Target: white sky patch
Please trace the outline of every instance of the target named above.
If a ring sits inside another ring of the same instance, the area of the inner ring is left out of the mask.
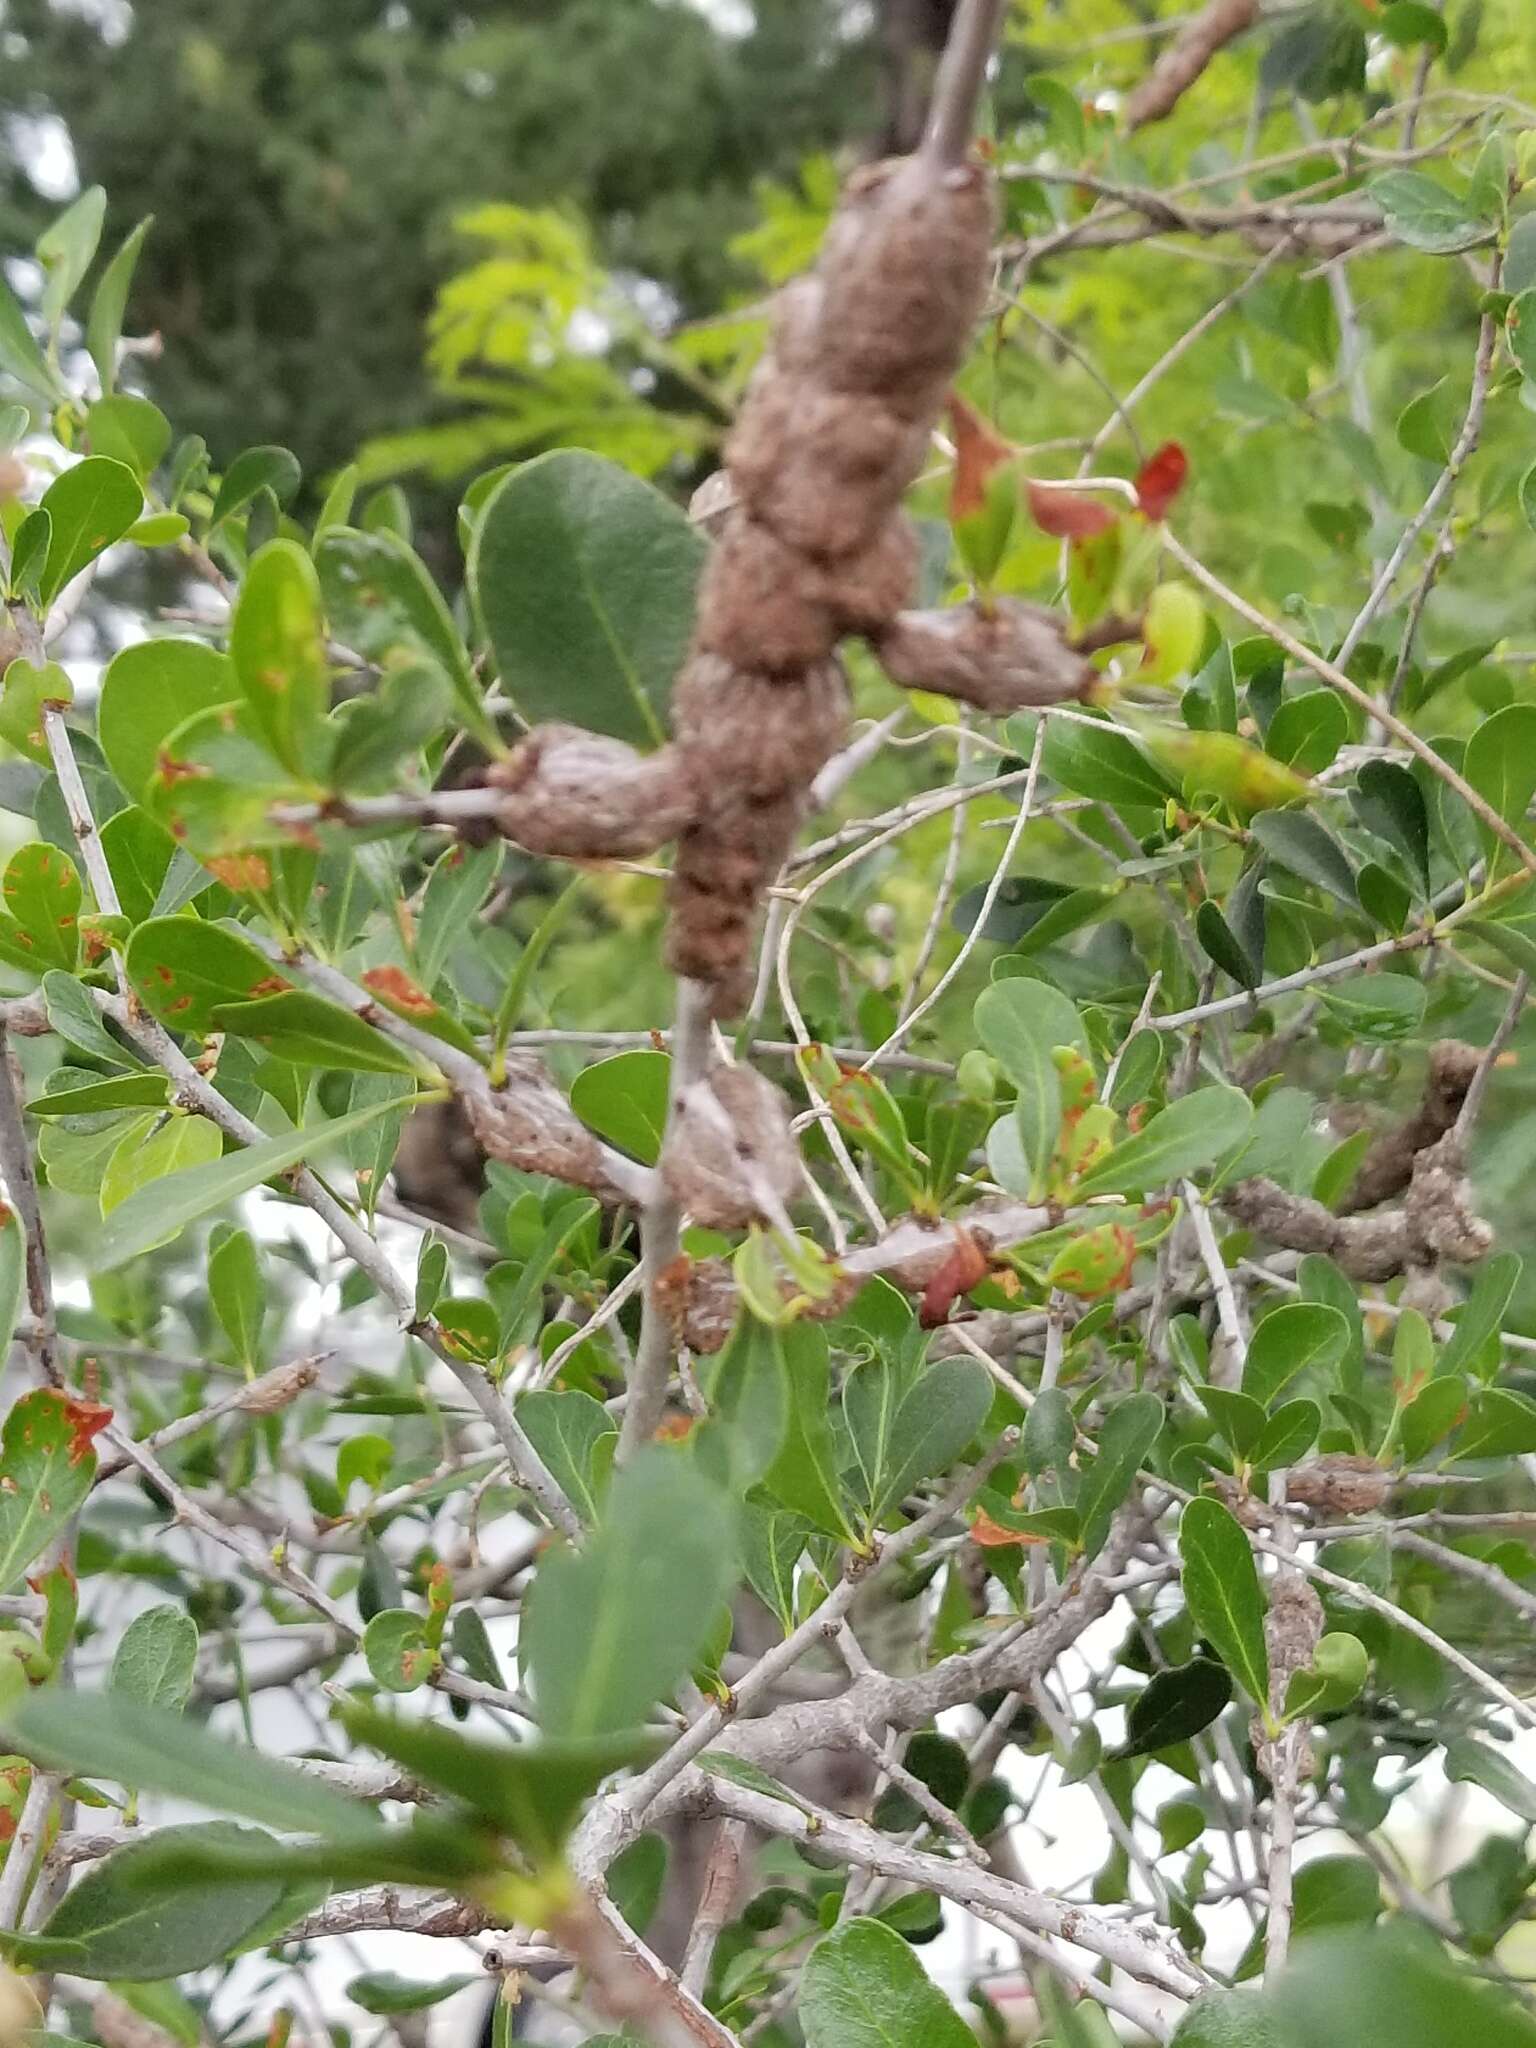
[[[25,165],[34,188],[43,197],[64,203],[75,197],[81,187],[74,152],[64,123],[58,117],[13,114],[6,121],[7,142],[16,159]]]

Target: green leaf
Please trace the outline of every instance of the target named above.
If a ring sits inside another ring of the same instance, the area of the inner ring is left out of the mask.
[[[1446,1746],[1444,1764],[1446,1775],[1451,1781],[1476,1784],[1529,1825],[1536,1825],[1536,1785],[1503,1754],[1468,1736],[1459,1736]]]
[[[853,1541],[839,1478],[839,1463],[830,1428],[831,1391],[826,1334],[815,1325],[801,1321],[787,1325],[782,1333],[790,1390],[790,1410],[784,1445],[763,1481],[766,1491],[818,1528],[841,1541]]]
[[[958,1358],[934,1362],[913,1376],[880,1358],[859,1364],[845,1380],[842,1405],[870,1522],[879,1523],[906,1495],[918,1480],[947,1470],[982,1427],[991,1408],[992,1380],[978,1359]]]
[[[142,246],[153,219],[147,216],[132,229],[102,272],[92,297],[85,332],[86,347],[96,368],[103,393],[111,394],[115,386],[118,346],[121,338],[129,289]]]
[[[37,667],[20,655],[5,669],[3,697],[0,701],[0,737],[29,759],[47,767],[51,758],[43,723],[44,705],[70,703],[73,692],[67,674],[58,664],[48,661]]]
[[[329,614],[337,634],[373,660],[399,659],[402,650],[427,654],[444,674],[466,728],[494,752],[503,751],[493,721],[483,707],[483,693],[450,610],[420,558],[405,540],[389,530],[362,531],[336,526],[326,532],[315,553]]]
[[[696,587],[707,543],[665,497],[614,464],[578,450],[555,450],[515,469],[490,493],[476,528],[469,559],[469,582],[506,690],[530,724],[555,716],[642,746],[659,744],[666,735],[668,698],[690,637]]]
[[[1435,54],[1443,54],[1447,47],[1448,31],[1446,19],[1424,0],[1393,0],[1382,16],[1378,32],[1388,41],[1399,46],[1425,45]]]
[[[422,1619],[402,1608],[391,1608],[375,1615],[366,1625],[361,1646],[371,1675],[380,1686],[394,1693],[409,1693],[424,1684],[441,1661],[440,1653],[428,1643]]]
[[[48,552],[38,588],[39,604],[45,611],[66,584],[126,533],[143,508],[143,491],[136,476],[124,463],[92,455],[57,477],[40,500],[53,522]]]
[[[119,651],[108,667],[102,682],[97,725],[98,739],[113,773],[129,795],[142,802],[155,769],[160,747],[169,734],[195,714],[234,701],[239,687],[229,657],[193,640],[157,639]]]
[[[137,1615],[122,1635],[113,1658],[107,1689],[115,1697],[172,1712],[181,1712],[189,1699],[194,1679],[199,1640],[198,1627],[183,1608],[169,1603],[154,1606]]]
[[[213,1029],[261,1043],[274,1057],[296,1064],[369,1073],[413,1075],[420,1071],[424,1062],[349,1010],[307,990],[288,989],[255,999],[217,1004],[213,1012]]]
[[[1346,1632],[1331,1632],[1321,1638],[1308,1665],[1292,1673],[1285,1693],[1284,1714],[1287,1719],[1308,1719],[1344,1711],[1362,1692],[1369,1674],[1369,1655],[1359,1638]]]
[[[1189,2007],[1173,2034],[1170,2048],[1284,2048],[1262,1992],[1246,1988],[1233,1989],[1218,1988],[1202,1995]]]
[[[49,365],[31,332],[24,312],[4,278],[0,276],[0,367],[51,407],[63,396],[64,387],[56,371]]]
[[[32,841],[18,849],[6,866],[0,894],[18,929],[16,936],[38,973],[53,969],[73,970],[79,957],[79,919],[83,896],[81,881],[70,857],[43,841]]]
[[[1075,1444],[1075,1429],[1070,1397],[1058,1387],[1041,1390],[1026,1418],[1022,1450],[1026,1472],[1035,1477],[1048,1470],[1065,1472]]]
[[[1153,1117],[1141,1131],[1118,1145],[1076,1184],[1077,1199],[1109,1193],[1142,1194],[1199,1171],[1243,1140],[1253,1119],[1252,1104],[1240,1090],[1216,1085],[1179,1098]]]
[[[223,1821],[163,1828],[141,1842],[131,1842],[86,1871],[34,1937],[21,1939],[20,1953],[44,1961],[58,1953],[72,1973],[94,1979],[153,1980],[178,1976],[210,1966],[239,1949],[248,1934],[267,1919],[282,1897],[283,1881],[269,1877],[231,1877],[184,1889],[151,1883],[143,1867],[151,1856],[159,1868],[183,1846],[232,1846],[264,1839],[255,1831]]]
[[[1282,1405],[1269,1420],[1251,1451],[1250,1461],[1255,1471],[1262,1473],[1283,1469],[1305,1455],[1317,1438],[1322,1425],[1322,1412],[1315,1402],[1304,1398]]]
[[[1408,1467],[1416,1464],[1445,1439],[1466,1417],[1468,1410],[1467,1382],[1460,1374],[1434,1379],[1408,1403],[1402,1414],[1399,1439],[1403,1463]]]
[[[242,1229],[230,1230],[211,1244],[207,1267],[209,1301],[239,1364],[251,1371],[259,1364],[266,1295],[259,1257],[251,1233]]]
[[[41,987],[51,1029],[69,1045],[93,1060],[119,1070],[134,1064],[138,1058],[108,1031],[90,998],[77,980],[57,970],[44,974]]]
[[[1042,1201],[1061,1126],[1062,1110],[1059,1074],[1052,1057],[1053,1045],[1064,1042],[1053,1035],[1060,1027],[1049,1004],[1034,1002],[1032,992],[1045,985],[1015,978],[991,985],[976,1001],[973,1024],[981,1044],[999,1063],[1017,1088],[1012,1125],[1026,1171],[1025,1199]]]
[[[934,2048],[974,2048],[974,2037],[949,2001],[927,1975],[911,1947],[895,1931],[876,1919],[852,1918],[817,1942],[803,1968],[798,2014],[807,2048]]]
[[[127,972],[146,1007],[159,1021],[180,1032],[203,1036],[217,1030],[216,1014],[222,1007],[246,1005],[263,996],[291,989],[291,984],[251,942],[236,931],[188,917],[178,916],[152,919],[132,933],[124,956]]]
[[[265,1826],[343,1841],[383,1832],[377,1808],[336,1791],[314,1778],[245,1746],[222,1741],[176,1713],[150,1707],[109,1692],[88,1693],[55,1687],[31,1692],[3,1715],[3,1725],[13,1742],[45,1766],[109,1780],[134,1790],[162,1793],[217,1812],[232,1813]]]
[[[1350,910],[1358,909],[1358,897],[1350,861],[1339,843],[1319,821],[1301,812],[1276,810],[1259,813],[1252,821],[1252,832],[1274,861],[1333,897]]]
[[[40,506],[27,513],[15,530],[8,581],[8,595],[26,600],[35,607],[40,601],[38,595],[52,535],[52,522],[49,512]]]
[[[727,1344],[701,1377],[701,1386],[710,1404],[711,1422],[691,1439],[706,1471],[733,1493],[743,1493],[772,1466],[783,1448],[789,1421],[789,1382],[781,1331],[745,1313],[740,1314]]]
[[[1332,689],[1320,688],[1283,700],[1265,733],[1265,751],[1303,775],[1313,776],[1331,764],[1348,735],[1348,716],[1342,699]]]
[[[1431,254],[1448,254],[1467,249],[1490,237],[1491,229],[1465,202],[1428,175],[1413,170],[1391,170],[1371,178],[1367,191],[1381,208],[1386,228],[1396,239],[1410,247]]]
[[[1490,1338],[1500,1329],[1504,1315],[1521,1276],[1523,1262],[1516,1253],[1496,1253],[1480,1266],[1470,1294],[1458,1313],[1452,1335],[1440,1351],[1437,1369],[1439,1375],[1450,1375],[1470,1370]]]
[[[57,1389],[41,1388],[23,1395],[10,1408],[0,1432],[0,1593],[13,1592],[31,1562],[67,1527],[89,1493],[98,1465],[91,1441],[110,1418],[110,1410],[81,1401]],[[19,1305],[17,1243],[19,1225],[10,1213],[4,1225],[3,1286],[13,1325]]]
[[[1341,1362],[1349,1345],[1350,1328],[1340,1311],[1323,1303],[1289,1302],[1269,1311],[1255,1327],[1248,1349],[1242,1380],[1243,1390],[1267,1408],[1291,1381],[1305,1370],[1329,1372]]]
[[[1195,1386],[1194,1391],[1215,1424],[1220,1435],[1238,1457],[1246,1459],[1263,1435],[1266,1419],[1264,1408],[1248,1394],[1202,1383]]]
[[[1185,1601],[1197,1632],[1210,1642],[1230,1672],[1263,1712],[1268,1712],[1269,1664],[1264,1628],[1265,1606],[1252,1551],[1242,1528],[1228,1510],[1213,1499],[1199,1498],[1187,1504],[1180,1521],[1179,1540]]]
[[[105,1272],[166,1241],[191,1223],[364,1127],[395,1106],[389,1099],[306,1128],[288,1132],[235,1151],[214,1162],[189,1169],[131,1195],[111,1216],[91,1249],[94,1270]]]
[[[1452,1968],[1439,1952],[1391,1929],[1370,1929],[1314,1939],[1277,1988],[1276,2039],[1289,2048],[1339,2048],[1346,2042],[1363,2048],[1449,2048],[1474,2043],[1480,2048],[1536,2048],[1536,2023],[1500,1989],[1480,1984],[1474,1976]]]
[[[42,300],[44,316],[50,330],[56,330],[75,292],[95,256],[105,215],[106,193],[101,186],[89,186],[52,222],[35,243],[35,252],[46,274]]]
[[[1428,814],[1423,794],[1413,775],[1399,763],[1375,758],[1360,767],[1351,796],[1352,805],[1363,824],[1393,847],[1403,857],[1422,892],[1427,893],[1430,885],[1430,849]]]
[[[279,538],[260,549],[250,563],[235,606],[230,633],[230,654],[254,725],[279,763],[297,775],[320,775],[324,770],[331,738],[325,719],[331,699],[319,581],[311,558],[298,543]]]
[[[1106,721],[1103,725],[1051,720],[1041,764],[1046,773],[1065,789],[1116,806],[1162,807],[1180,792],[1178,784],[1145,752],[1132,735]]]
[[[576,1739],[486,1742],[467,1737],[438,1723],[396,1716],[359,1701],[347,1701],[338,1716],[354,1738],[397,1761],[417,1779],[445,1793],[517,1842],[542,1867],[553,1862],[587,1799],[602,1780],[623,1767],[650,1762],[662,1744],[656,1732],[632,1728]]]
[[[1488,1387],[1474,1393],[1466,1424],[1451,1456],[1456,1459],[1522,1456],[1536,1451],[1536,1401],[1513,1390]]]
[[[1127,1713],[1127,1739],[1118,1755],[1127,1758],[1147,1754],[1191,1739],[1217,1720],[1232,1698],[1232,1680],[1224,1665],[1198,1656],[1189,1663],[1157,1673],[1130,1704]]]
[[[1477,724],[1467,745],[1462,771],[1473,788],[1484,797],[1502,819],[1519,829],[1523,829],[1526,811],[1536,790],[1536,704],[1510,704]],[[1478,820],[1478,829],[1491,864],[1503,849],[1490,828]]]
[[[20,1217],[7,1203],[0,1202],[0,1356],[7,1355],[19,1319],[25,1288],[26,1244]]]
[[[636,1050],[620,1053],[582,1068],[571,1084],[570,1101],[577,1115],[597,1134],[649,1166],[656,1163],[665,1126],[671,1059],[664,1051]]]
[[[580,1555],[560,1549],[543,1558],[527,1601],[518,1648],[538,1700],[542,1728],[563,1737],[600,1735],[636,1727],[692,1666],[738,1576],[734,1507],[729,1499],[691,1465],[659,1448],[646,1451],[614,1478],[602,1523]]]
[[[618,1430],[602,1403],[580,1390],[550,1390],[532,1390],[518,1401],[515,1414],[537,1452],[577,1512],[589,1523],[597,1523],[618,1440]]]
[[[270,491],[280,505],[288,503],[298,490],[302,472],[297,459],[289,450],[279,446],[266,445],[249,449],[236,456],[224,473],[212,508],[209,533],[250,504],[262,491]]]
[[[144,1137],[135,1129],[126,1134],[104,1169],[100,1190],[100,1210],[104,1218],[139,1190],[146,1190],[168,1176],[220,1160],[224,1145],[219,1129],[204,1117],[177,1114],[169,1117]]]
[[[410,1980],[388,1971],[362,1974],[346,1984],[345,1997],[374,2016],[388,2016],[426,2010],[482,1979],[478,1974],[458,1974],[426,1981]]]
[[[746,1581],[778,1621],[785,1636],[792,1630],[795,1616],[795,1571],[804,1552],[809,1527],[801,1517],[790,1512],[749,1502],[742,1515],[742,1541]]]
[[[1162,1401],[1151,1392],[1141,1392],[1113,1405],[1100,1430],[1097,1456],[1083,1474],[1076,1503],[1081,1522],[1081,1542],[1085,1557],[1091,1562],[1107,1539],[1115,1513],[1130,1493],[1135,1477],[1161,1432],[1164,1416]]]
[[[143,482],[154,471],[167,453],[171,440],[171,427],[164,414],[147,399],[127,395],[103,397],[87,409],[86,428],[92,453],[122,462]]]
[[[1261,963],[1253,961],[1233,933],[1220,909],[1212,899],[1207,898],[1199,904],[1196,914],[1196,934],[1200,944],[1212,961],[1242,986],[1252,989],[1258,985]]]

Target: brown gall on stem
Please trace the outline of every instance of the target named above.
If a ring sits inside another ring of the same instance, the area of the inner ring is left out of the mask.
[[[993,715],[1085,699],[1098,679],[1096,670],[1066,638],[1066,623],[1059,615],[1027,601],[1004,598],[985,606],[975,602],[943,610],[901,613],[874,644],[877,656],[892,682],[952,698]]]
[[[604,1169],[603,1150],[597,1138],[580,1121],[541,1063],[512,1056],[508,1058],[506,1080],[500,1088],[461,1092],[459,1099],[476,1140],[486,1156],[527,1172],[539,1172],[576,1187],[586,1188],[605,1202],[615,1205],[627,1199],[625,1191],[615,1186]]]
[[[802,1191],[803,1167],[791,1124],[790,1104],[782,1091],[749,1067],[719,1065],[682,1093],[675,1109],[661,1161],[661,1177],[682,1208],[697,1224],[730,1231],[758,1222],[788,1228],[787,1206]]]
[[[531,852],[577,860],[644,857],[678,836],[690,819],[690,803],[677,749],[668,747],[646,756],[621,741],[558,723],[536,727],[506,759],[486,771],[486,783],[507,793],[496,823],[502,835]]]

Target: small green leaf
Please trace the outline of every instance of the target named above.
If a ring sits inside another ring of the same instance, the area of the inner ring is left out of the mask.
[[[1199,1656],[1187,1664],[1157,1673],[1127,1709],[1127,1739],[1119,1754],[1128,1758],[1153,1752],[1194,1738],[1219,1717],[1232,1698],[1232,1680],[1224,1665]]]
[[[1041,1201],[1061,1127],[1062,1109],[1059,1075],[1052,1056],[1054,1046],[1064,1042],[1054,1034],[1062,1027],[1050,1004],[1033,1000],[1033,990],[1045,986],[1017,978],[996,983],[982,993],[974,1008],[974,1026],[983,1048],[997,1060],[1017,1088],[1012,1122],[1027,1172],[1026,1199]]]
[[[334,631],[372,660],[398,662],[403,651],[426,654],[443,673],[466,728],[495,753],[503,750],[493,722],[484,707],[482,689],[452,614],[421,560],[406,540],[387,530],[365,532],[333,524],[316,547],[316,561]]]
[[[107,1163],[100,1186],[100,1210],[104,1218],[140,1190],[147,1190],[168,1176],[219,1161],[223,1150],[222,1133],[208,1120],[198,1116],[171,1115],[147,1136],[141,1136],[136,1129],[129,1132]]]
[[[1137,1474],[1161,1432],[1164,1416],[1162,1401],[1150,1392],[1141,1392],[1113,1405],[1099,1433],[1098,1455],[1083,1474],[1076,1504],[1081,1521],[1081,1542],[1085,1557],[1091,1561],[1108,1537],[1115,1513],[1129,1494]]]
[[[625,1051],[582,1068],[571,1084],[571,1108],[594,1132],[649,1166],[656,1164],[666,1119],[671,1060],[669,1054],[648,1050]]]
[[[1243,1371],[1243,1390],[1267,1408],[1294,1378],[1305,1370],[1330,1371],[1342,1361],[1349,1344],[1349,1326],[1340,1311],[1323,1303],[1292,1302],[1270,1310],[1255,1327]]]
[[[128,293],[141,248],[153,220],[148,216],[132,229],[104,269],[94,291],[86,325],[86,347],[96,368],[103,393],[110,395],[115,387],[118,348],[121,338]]]
[[[149,1608],[137,1615],[124,1632],[114,1654],[108,1685],[111,1695],[170,1712],[181,1712],[189,1699],[194,1679],[199,1640],[198,1627],[182,1607],[167,1603]]]
[[[86,429],[92,453],[119,461],[133,471],[142,483],[159,466],[171,444],[171,426],[163,413],[147,399],[124,395],[102,397],[87,410]],[[186,521],[181,520],[181,529],[186,530]]]
[[[992,1380],[979,1360],[958,1357],[929,1364],[913,1376],[883,1359],[866,1360],[849,1374],[843,1390],[843,1407],[864,1501],[871,1523],[879,1523],[921,1479],[947,1470],[981,1428],[991,1408]]]
[[[49,365],[31,332],[24,312],[4,278],[0,276],[0,367],[48,405],[56,404],[65,389],[56,371]]]
[[[178,916],[153,919],[132,933],[125,954],[126,969],[146,1007],[159,1021],[180,1032],[203,1036],[217,1030],[216,1013],[222,1006],[248,1004],[260,997],[291,988],[291,984],[249,940],[227,927]]]
[[[1510,704],[1477,724],[1467,746],[1462,770],[1467,780],[1505,821],[1520,829],[1536,788],[1536,704]],[[1479,820],[1477,825],[1492,865],[1504,849],[1491,830]]]
[[[1196,1630],[1210,1642],[1230,1672],[1263,1713],[1268,1713],[1269,1665],[1264,1626],[1265,1603],[1249,1541],[1231,1512],[1214,1500],[1201,1497],[1187,1504],[1180,1521],[1179,1542],[1185,1600]]]
[[[1473,1396],[1467,1420],[1452,1454],[1455,1459],[1524,1456],[1536,1451],[1536,1401],[1512,1389],[1483,1388]]]
[[[288,503],[298,490],[302,472],[296,456],[281,446],[259,446],[244,451],[235,457],[223,475],[214,503],[210,519],[210,533],[247,506],[263,491],[270,491],[280,505]]]
[[[280,538],[261,548],[250,563],[235,606],[230,633],[230,655],[253,722],[278,762],[297,775],[319,775],[326,765],[330,736],[326,721],[330,692],[319,581],[311,558],[299,544]]]
[[[1375,759],[1361,765],[1350,800],[1363,825],[1386,841],[1402,856],[1421,891],[1427,893],[1430,885],[1428,813],[1422,792],[1411,773],[1397,762]]]
[[[40,500],[52,523],[50,545],[38,588],[39,604],[46,611],[66,584],[126,533],[141,511],[144,496],[137,477],[124,463],[92,455],[57,477]]]
[[[539,1455],[577,1512],[589,1523],[597,1523],[618,1440],[617,1427],[602,1403],[582,1391],[546,1389],[526,1393],[517,1403],[516,1416]]]
[[[422,1061],[346,1008],[306,990],[288,989],[251,1000],[221,1003],[213,1009],[213,1029],[261,1043],[274,1057],[299,1065],[368,1073],[413,1075],[421,1069]]]
[[[479,1975],[459,1974],[422,1981],[406,1979],[391,1972],[361,1974],[346,1985],[345,1997],[372,2015],[383,2017],[426,2010],[482,1979]]]
[[[1344,1631],[1325,1634],[1318,1643],[1310,1663],[1291,1674],[1283,1704],[1286,1719],[1312,1718],[1341,1712],[1360,1695],[1369,1674],[1369,1655],[1359,1638]]]
[[[1351,910],[1358,909],[1358,897],[1350,862],[1339,842],[1318,820],[1300,812],[1275,810],[1261,813],[1252,820],[1252,832],[1274,861],[1308,883],[1317,886]]]
[[[1265,733],[1265,748],[1270,754],[1303,775],[1314,776],[1332,763],[1348,735],[1348,716],[1342,699],[1332,689],[1320,688],[1283,700]]]
[[[1111,805],[1161,809],[1170,798],[1179,795],[1179,785],[1144,750],[1133,735],[1107,722],[1096,724],[1052,720],[1041,761],[1044,771],[1065,789]]]
[[[229,1341],[237,1363],[253,1371],[260,1361],[262,1328],[266,1302],[265,1286],[254,1240],[249,1232],[238,1228],[222,1235],[211,1246],[207,1269],[210,1304]]]
[[[1381,208],[1386,228],[1398,241],[1425,253],[1450,255],[1488,239],[1492,231],[1465,202],[1423,172],[1401,169],[1381,173],[1369,180],[1368,192]]]
[[[142,802],[155,769],[158,752],[166,737],[193,715],[233,701],[240,693],[233,666],[227,656],[194,640],[155,639],[121,650],[109,664],[102,682],[97,727],[99,741],[114,775],[129,795]]]
[[[1283,1469],[1304,1456],[1318,1437],[1322,1424],[1322,1412],[1315,1402],[1304,1398],[1283,1405],[1268,1420],[1250,1455],[1250,1462],[1256,1472],[1263,1473]]]
[[[1436,1372],[1444,1376],[1470,1370],[1490,1338],[1498,1331],[1523,1269],[1519,1255],[1507,1252],[1494,1255],[1480,1267],[1468,1299],[1458,1312],[1453,1333],[1441,1349]]]
[[[44,269],[43,314],[50,330],[55,330],[92,261],[98,246],[105,215],[106,193],[101,186],[88,186],[51,224],[36,241],[35,252]]]
[[[1199,1171],[1243,1140],[1253,1119],[1252,1104],[1240,1090],[1216,1085],[1179,1098],[1153,1117],[1140,1132],[1118,1145],[1079,1181],[1075,1192],[1078,1199],[1110,1193],[1143,1194]]]
[[[1529,1825],[1536,1825],[1536,1786],[1502,1753],[1468,1736],[1458,1736],[1447,1745],[1444,1762],[1446,1774],[1451,1781],[1476,1784]]]
[[[816,1527],[842,1541],[852,1541],[839,1474],[839,1462],[830,1427],[831,1394],[827,1339],[820,1327],[803,1321],[787,1325],[782,1333],[790,1390],[789,1418],[783,1448],[762,1482],[768,1493]]]

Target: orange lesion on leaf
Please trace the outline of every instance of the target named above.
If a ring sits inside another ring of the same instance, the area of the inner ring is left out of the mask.
[[[70,1431],[69,1461],[73,1466],[81,1463],[91,1452],[94,1439],[113,1419],[113,1410],[105,1405],[64,1397],[63,1404]]]
[[[386,965],[367,970],[361,977],[363,985],[387,1004],[420,1016],[432,1016],[437,1007],[425,990],[398,966]]]
[[[206,857],[204,864],[218,881],[237,893],[247,893],[270,888],[272,879],[270,865],[262,856],[254,853]]]

